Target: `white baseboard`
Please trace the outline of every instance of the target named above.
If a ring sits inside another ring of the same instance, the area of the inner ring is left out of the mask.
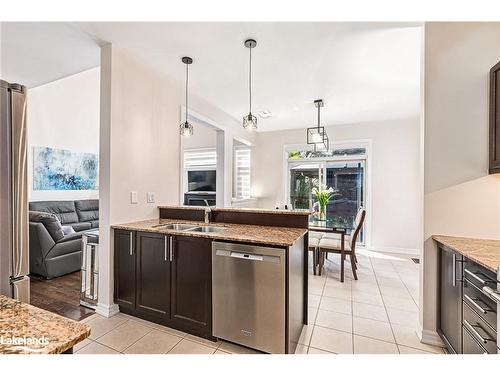
[[[372,246],[368,248],[365,248],[365,250],[379,252],[388,253],[401,254],[419,256],[420,252],[416,249],[407,248],[391,247],[376,247]]]
[[[98,314],[108,318],[119,313],[119,307],[117,304],[107,305],[99,303],[98,302],[95,312]]]
[[[421,343],[431,345],[442,347],[446,347],[445,346],[441,338],[437,332],[438,331],[430,330],[426,330],[422,329],[419,325],[416,330],[416,333]]]

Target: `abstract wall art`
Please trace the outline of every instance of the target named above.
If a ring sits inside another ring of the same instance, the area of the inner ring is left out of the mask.
[[[98,190],[98,154],[86,153],[47,147],[33,146],[33,190]]]

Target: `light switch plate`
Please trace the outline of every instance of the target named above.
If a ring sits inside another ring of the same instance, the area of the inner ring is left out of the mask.
[[[155,201],[155,192],[148,192],[147,195],[147,202],[150,203],[154,203]]]
[[[131,191],[130,194],[130,203],[133,204],[137,204],[138,202],[138,195],[137,191]]]

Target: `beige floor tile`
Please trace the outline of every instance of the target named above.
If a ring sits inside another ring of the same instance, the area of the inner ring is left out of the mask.
[[[294,354],[307,354],[309,347],[301,344],[298,344]]]
[[[377,276],[377,281],[379,286],[386,285],[384,286],[399,287],[404,287],[403,281],[401,279],[397,278],[388,278],[380,276],[381,277]]]
[[[391,296],[401,298],[407,298],[411,297],[406,287],[393,287],[385,285],[381,285],[383,286],[380,286],[380,291],[383,297],[384,296]]]
[[[352,298],[351,291],[350,289],[343,289],[335,287],[329,286],[328,285],[324,287],[323,296],[338,298],[349,300]]]
[[[352,333],[352,315],[348,314],[344,314],[340,313],[323,310],[318,310],[318,313],[316,321],[316,326],[320,326],[324,327],[338,330],[346,332]]]
[[[222,341],[220,346],[219,349],[225,351],[229,352],[233,354],[263,354],[263,353],[250,348],[245,347],[232,343],[226,341]]]
[[[98,342],[114,349],[121,352],[151,331],[152,329],[146,326],[133,321],[129,321],[97,339]]]
[[[325,282],[326,281],[322,280],[321,283],[319,283],[315,281],[313,283],[309,283],[308,288],[309,295],[310,294],[320,295],[322,294]]]
[[[389,342],[395,342],[391,327],[389,323],[372,320],[358,317],[353,317],[353,324],[354,334],[364,336],[381,340]]]
[[[147,321],[136,317],[125,315],[123,316],[129,317],[130,320],[137,322],[148,327],[168,333],[177,336],[182,337],[186,337],[187,333],[180,331],[152,322]]]
[[[221,340],[215,341],[216,342],[206,339],[196,336],[189,334],[185,337],[185,339],[199,343],[206,346],[212,347],[215,349],[219,348],[219,345],[220,347],[222,341]]]
[[[347,314],[352,314],[352,307],[351,309],[352,302],[348,300],[338,298],[323,296],[320,303],[319,309]]]
[[[85,318],[78,322],[81,323],[86,323],[91,320],[95,318],[100,316],[101,315],[95,313]]]
[[[106,317],[99,316],[91,320],[86,324],[91,327],[91,332],[90,339],[94,340],[100,337],[128,321],[129,320],[119,315],[116,315],[109,318],[104,318]]]
[[[374,292],[374,291],[378,293],[380,291],[376,282],[357,281],[352,283],[352,291],[356,291],[369,293]]]
[[[350,290],[353,283],[350,279],[345,279],[343,283],[338,280],[340,279],[334,278],[329,276],[326,281],[326,285],[327,287],[331,287],[339,289]]]
[[[315,308],[319,308],[320,300],[321,300],[321,296],[312,294],[309,294],[308,297],[308,307]]]
[[[383,303],[382,298],[378,291],[370,292],[353,291],[352,294],[352,300],[355,302],[370,304],[378,306],[383,306]]]
[[[399,350],[400,354],[441,354],[439,353],[428,352],[426,351],[417,349],[400,345],[398,345]]]
[[[299,338],[298,343],[307,346],[309,346],[312,333],[314,329],[314,325],[310,324],[303,327],[301,334]]]
[[[413,312],[407,311],[391,308],[387,308],[387,312],[389,319],[391,323],[399,324],[408,326],[413,328],[417,326],[418,318],[418,312]]]
[[[357,302],[353,302],[353,315],[359,317],[376,320],[384,322],[389,322],[387,315],[386,310],[383,306],[379,306],[362,303]]]
[[[92,342],[77,352],[76,354],[119,354],[121,353],[101,344],[96,342]]]
[[[171,350],[166,354],[214,354],[217,349],[210,347],[191,341],[183,339]]]
[[[216,350],[214,354],[230,355],[233,353],[226,352],[218,349],[219,350]]]
[[[76,352],[80,350],[86,346],[92,343],[93,341],[89,339],[84,339],[84,340],[76,344],[73,348],[73,352]]]
[[[316,319],[318,310],[317,308],[313,308],[309,307],[308,310],[308,324],[311,325],[315,324]]]
[[[353,347],[352,334],[322,327],[316,326],[313,333],[310,346],[317,349],[326,350],[326,351],[341,354],[353,354]]]
[[[130,354],[163,354],[169,351],[183,339],[177,336],[173,335],[157,330],[153,330],[127,348],[123,353]]]
[[[308,355],[311,354],[311,355],[315,354],[332,355],[337,354],[335,353],[330,352],[323,350],[322,350],[315,348],[309,347],[308,351]]]
[[[397,324],[392,324],[393,329],[397,344],[426,351],[438,353],[442,353],[441,347],[434,346],[421,343],[416,333],[415,328]]]
[[[418,308],[412,298],[409,296],[406,298],[401,298],[390,296],[383,296],[383,300],[386,307],[389,308],[393,308],[406,311],[413,312],[418,312]]]
[[[396,344],[386,342],[370,338],[354,335],[354,354],[399,354]]]

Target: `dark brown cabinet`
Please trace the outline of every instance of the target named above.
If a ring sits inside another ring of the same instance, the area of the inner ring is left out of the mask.
[[[202,238],[188,237],[177,236],[173,238],[173,244],[171,276],[171,320],[181,325],[186,324],[190,326],[206,332],[211,332],[212,328],[211,299],[211,240]]]
[[[135,309],[136,303],[136,280],[135,231],[115,230],[114,235],[114,265],[115,285],[114,290],[115,300],[118,305],[130,309]]]
[[[490,92],[489,115],[489,173],[500,173],[500,73],[500,61],[490,71]]]
[[[462,353],[462,266],[463,260],[461,255],[450,249],[444,246],[440,246],[439,257],[439,291],[440,305],[438,332],[445,343],[448,350],[452,353]]]
[[[139,232],[137,236],[136,278],[136,309],[150,315],[155,315],[160,318],[167,319],[170,313],[170,267],[169,248],[170,236],[155,233]]]
[[[184,236],[172,236],[156,233],[115,230],[114,234],[115,272],[115,300],[122,312],[203,337],[212,339],[211,250],[211,239]]]

